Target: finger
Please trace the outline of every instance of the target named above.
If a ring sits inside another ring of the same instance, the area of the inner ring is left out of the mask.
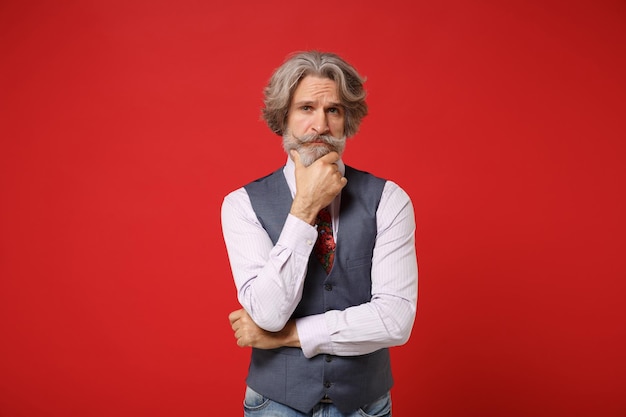
[[[241,318],[243,310],[244,309],[239,309],[230,313],[228,317],[231,324],[231,325],[236,321]]]
[[[236,342],[239,347],[245,347],[248,345],[245,338],[242,336],[244,336],[241,331],[239,331],[235,333],[236,340],[237,340]]]

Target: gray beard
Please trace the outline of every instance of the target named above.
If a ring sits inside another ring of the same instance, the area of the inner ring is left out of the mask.
[[[323,135],[311,134],[300,137],[293,135],[290,131],[286,130],[283,136],[283,145],[284,149],[288,155],[292,149],[298,151],[302,164],[307,167],[323,156],[333,151],[342,154],[345,147],[346,137],[336,138],[330,135]],[[325,146],[320,145],[311,147],[305,145],[309,143],[320,139],[324,142]]]

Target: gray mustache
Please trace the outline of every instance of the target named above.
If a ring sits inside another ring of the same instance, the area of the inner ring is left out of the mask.
[[[333,144],[338,140],[330,135],[326,135],[308,134],[298,138],[299,141],[303,143],[307,143],[316,141],[321,140],[326,143],[329,144]]]

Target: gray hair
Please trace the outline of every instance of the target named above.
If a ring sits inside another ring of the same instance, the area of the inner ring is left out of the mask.
[[[365,99],[366,93],[363,87],[365,80],[352,66],[336,54],[314,51],[293,53],[274,73],[264,91],[264,107],[262,111],[262,116],[272,131],[279,135],[283,135],[286,125],[288,112],[293,94],[300,81],[308,75],[331,79],[337,84],[339,97],[345,110],[344,133],[347,137],[351,137],[358,131],[362,118],[367,115],[368,109]]]

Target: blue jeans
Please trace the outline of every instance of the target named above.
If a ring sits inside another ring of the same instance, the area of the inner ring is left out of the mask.
[[[350,414],[342,414],[333,403],[320,403],[315,406],[312,411],[306,414],[293,409],[287,406],[271,400],[265,397],[248,387],[245,394],[244,407],[244,417],[391,417],[391,399],[390,392],[371,403]]]

